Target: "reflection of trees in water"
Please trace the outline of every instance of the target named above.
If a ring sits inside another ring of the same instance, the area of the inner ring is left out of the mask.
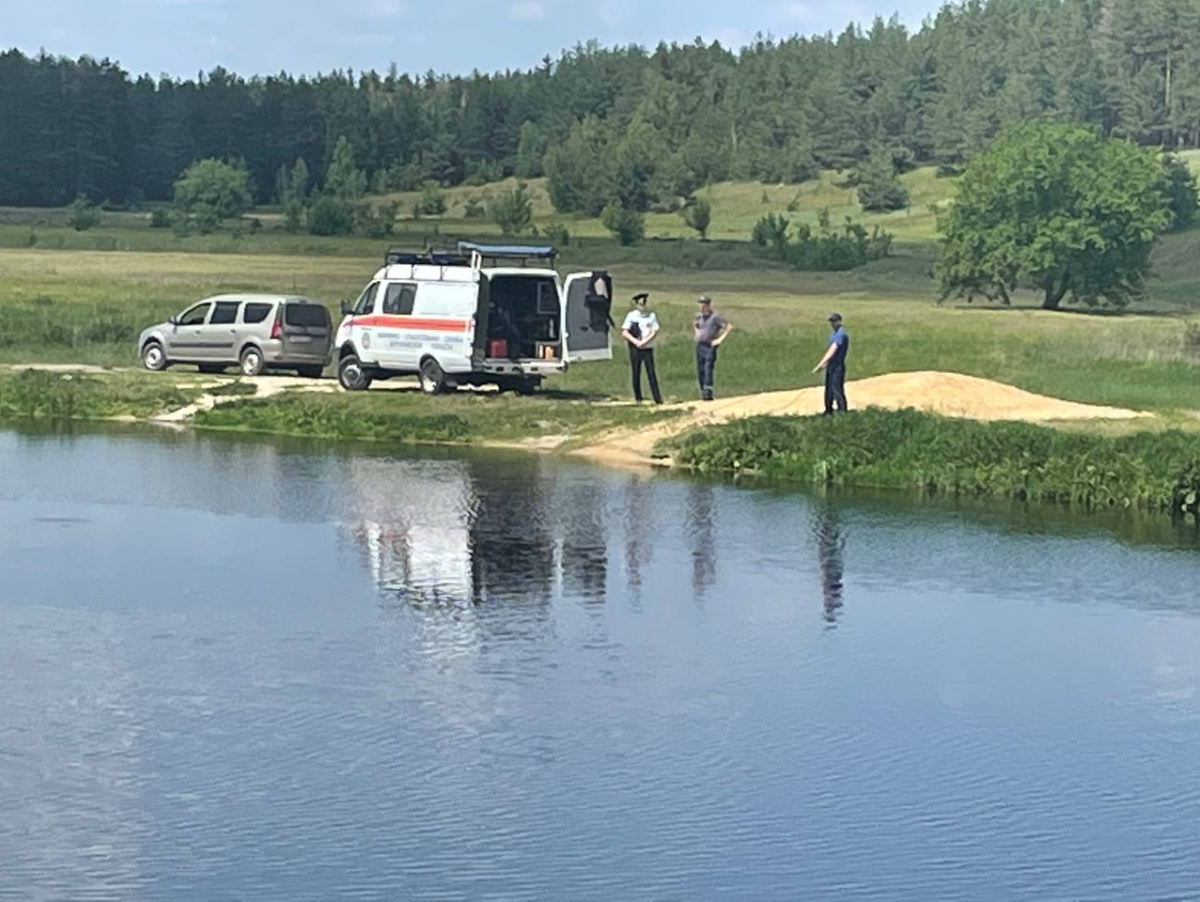
[[[836,624],[843,604],[844,586],[844,559],[845,539],[837,513],[831,505],[818,501],[814,508],[813,527],[824,606],[824,618],[828,624]]]
[[[694,482],[689,486],[685,512],[685,529],[689,541],[692,560],[692,587],[697,598],[701,598],[716,581],[716,509],[713,486],[703,482]]]
[[[606,501],[603,490],[597,483],[590,481],[586,483],[572,483],[564,486],[555,501],[555,508],[560,517],[562,549],[561,560],[563,590],[570,595],[580,597],[586,602],[603,602],[606,596],[608,564],[607,532],[605,519]]]

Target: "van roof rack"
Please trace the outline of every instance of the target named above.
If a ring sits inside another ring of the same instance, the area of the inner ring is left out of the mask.
[[[385,254],[384,260],[385,265],[402,264],[410,264],[414,265],[427,264],[446,266],[471,266],[470,254],[459,251],[440,251],[430,250],[412,251],[400,249],[389,249]]]
[[[548,261],[552,264],[558,252],[551,246],[511,245],[484,245],[466,241],[458,241],[457,248],[459,252],[466,255],[477,254],[485,260],[515,262],[525,265],[531,261]]]

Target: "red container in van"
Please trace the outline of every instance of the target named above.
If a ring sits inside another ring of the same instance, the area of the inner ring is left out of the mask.
[[[507,340],[503,339],[489,339],[487,342],[487,358],[504,358],[508,356],[508,349]]]

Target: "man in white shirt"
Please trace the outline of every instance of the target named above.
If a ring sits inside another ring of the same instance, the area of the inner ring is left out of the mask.
[[[648,293],[639,293],[633,297],[633,309],[629,311],[622,325],[622,334],[629,346],[633,393],[635,401],[639,403],[643,400],[641,386],[641,370],[645,367],[650,390],[655,403],[663,404],[657,380],[654,358],[654,343],[660,327],[656,315],[648,309]]]

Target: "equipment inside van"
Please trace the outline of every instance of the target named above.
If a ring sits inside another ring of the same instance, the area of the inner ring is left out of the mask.
[[[489,246],[460,242],[455,251],[388,251],[382,267],[354,304],[346,305],[336,340],[339,382],[348,390],[365,390],[373,380],[416,373],[425,392],[436,393],[461,385],[492,385],[521,392],[533,391],[545,376],[566,370],[571,363],[611,358],[610,344],[612,281],[607,272],[597,271],[572,274],[562,281],[553,266],[554,248],[513,245]]]

